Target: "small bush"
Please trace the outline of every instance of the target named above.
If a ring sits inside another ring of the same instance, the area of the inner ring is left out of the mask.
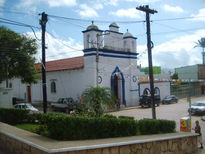
[[[27,118],[29,114],[29,111],[28,110],[16,109],[0,108],[0,121],[6,123],[13,125],[23,123]]]
[[[153,134],[166,133],[170,133],[175,132],[176,124],[176,122],[175,121],[165,120],[149,119],[138,120],[138,125],[140,133],[145,135],[146,134]]]

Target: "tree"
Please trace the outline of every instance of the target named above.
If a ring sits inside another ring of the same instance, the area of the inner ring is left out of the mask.
[[[14,78],[15,77],[20,78],[23,83],[27,83],[31,84],[32,83],[36,83],[37,79],[37,76],[34,65],[35,61],[34,54],[36,54],[37,50],[37,45],[36,40],[24,35],[20,34],[17,33],[11,30],[4,27],[0,27],[0,79],[0,83],[3,81]],[[8,81],[7,83],[7,88],[8,86]]]
[[[202,39],[198,40],[197,45],[194,47],[201,47],[202,49],[202,61],[204,65],[205,63],[205,54],[204,50],[205,46],[205,38],[200,38]]]
[[[171,77],[171,79],[179,79],[178,75],[179,74],[175,72]]]
[[[103,115],[104,112],[103,105],[110,107],[113,107],[115,103],[114,96],[110,88],[98,87],[92,87],[85,89],[85,90],[82,95],[83,103],[85,103],[89,108],[92,113],[93,111],[93,116],[94,116],[98,117]]]

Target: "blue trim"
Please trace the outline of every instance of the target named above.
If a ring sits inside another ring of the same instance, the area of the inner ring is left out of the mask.
[[[91,31],[102,32],[103,32],[103,30],[93,29],[95,28],[91,29],[90,29],[82,31],[83,33]]]
[[[143,92],[143,96],[146,90],[147,91],[148,91],[150,95],[151,93],[151,92],[149,88],[145,88]]]
[[[125,93],[125,81],[123,73],[121,72],[118,66],[116,66],[115,70],[112,72],[111,77],[111,88],[113,92],[114,90],[114,77],[115,73],[118,73],[116,72],[120,73],[120,74],[122,78],[122,95],[123,103],[126,107]]]
[[[123,37],[123,39],[131,38],[134,39],[138,39],[136,37],[130,36],[126,36],[128,37]]]
[[[155,90],[158,90],[159,94],[160,97],[160,89],[157,87],[155,87],[154,90],[155,93]]]
[[[118,51],[105,49],[99,49],[99,51],[101,51],[105,53],[112,53],[119,54],[132,55],[136,55],[137,57],[138,53],[134,52]],[[95,48],[90,48],[88,49],[84,49],[83,51],[84,53],[98,50]]]
[[[119,56],[111,55],[99,54],[99,56],[109,57],[116,58],[120,58],[133,59],[137,59],[137,57],[133,57],[123,56]],[[83,55],[86,57],[96,55],[96,53],[92,53],[88,54]]]

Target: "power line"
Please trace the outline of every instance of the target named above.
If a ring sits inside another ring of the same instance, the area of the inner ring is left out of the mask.
[[[90,22],[91,23],[93,21],[99,23],[111,23],[114,21],[104,20],[90,20],[75,18],[67,17],[52,15],[47,15],[54,18],[64,19],[68,20],[77,21]],[[143,20],[141,21],[115,21],[115,22],[123,24],[123,23],[126,24],[131,23],[129,24],[133,23],[137,23],[146,22]]]
[[[201,18],[205,17],[205,16],[194,16],[192,17],[188,16],[190,17],[185,17],[173,18],[169,18],[165,19],[167,18],[163,19],[159,19],[153,20],[150,22],[155,21],[165,21],[178,20],[191,19],[197,18]]]

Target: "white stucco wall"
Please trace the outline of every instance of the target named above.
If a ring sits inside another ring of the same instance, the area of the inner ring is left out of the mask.
[[[8,88],[0,88],[0,107],[5,108],[13,108],[12,99],[13,96],[12,89]]]
[[[170,82],[154,82],[154,87],[158,87],[160,90],[160,96],[161,100],[166,96],[170,95]],[[145,88],[149,88],[150,90],[150,83],[148,82],[146,83],[138,83],[141,85],[139,87],[140,91],[140,95],[142,95]]]

